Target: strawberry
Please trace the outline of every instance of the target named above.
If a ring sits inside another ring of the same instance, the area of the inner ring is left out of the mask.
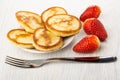
[[[108,36],[103,24],[97,19],[95,18],[91,18],[86,20],[85,21],[83,25],[83,28],[86,33],[88,34],[92,34],[97,36],[100,40],[100,41],[104,41],[107,37]]]
[[[99,48],[100,44],[100,42],[97,36],[93,35],[88,35],[86,36],[82,39],[73,47],[73,51],[78,52],[86,53],[90,53],[95,51]]]
[[[89,18],[98,18],[101,12],[101,10],[99,6],[95,5],[93,6],[91,6],[86,9],[81,15],[80,18],[81,21],[83,21]]]

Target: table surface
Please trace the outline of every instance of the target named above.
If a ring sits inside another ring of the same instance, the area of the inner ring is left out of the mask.
[[[1,42],[0,51],[0,80],[120,80],[120,59],[119,61],[120,56],[119,52],[120,50],[119,41],[120,37],[118,33],[120,29],[120,9],[119,11],[120,5],[119,6],[120,1],[118,0],[63,0],[22,0],[1,0],[0,3],[0,44]],[[16,20],[15,16],[15,12],[22,10],[35,12],[39,14],[40,14],[46,9],[53,6],[59,6],[63,7],[67,10],[69,14],[74,15],[78,18],[82,12],[90,5],[97,5],[101,7],[102,12],[99,18],[99,19],[104,25],[108,32],[109,36],[105,42],[101,42],[101,46],[100,50],[99,50],[94,53],[90,54],[84,54],[82,53],[78,54],[72,51],[72,47],[82,38],[86,35],[82,29],[81,30],[75,37],[75,39],[66,47],[56,52],[45,54],[30,53],[23,50],[10,43],[7,39],[6,36],[9,30],[20,27],[20,26]],[[105,56],[103,57],[110,56],[117,56],[118,59],[117,62],[109,63],[102,63],[98,64],[94,63],[52,63],[39,68],[30,69],[26,69],[12,66],[4,63],[5,61],[5,56],[7,55],[23,59],[37,59],[54,57],[77,56]]]

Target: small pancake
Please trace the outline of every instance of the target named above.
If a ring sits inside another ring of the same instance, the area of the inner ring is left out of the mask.
[[[11,30],[7,33],[7,37],[9,41],[10,41],[16,45],[20,47],[27,48],[34,48],[32,44],[33,42],[33,35],[32,34],[27,32],[23,29],[14,29],[12,30]]]
[[[56,14],[67,14],[67,12],[64,8],[55,6],[56,7],[53,7],[49,8],[42,13],[41,18],[42,16],[42,21],[45,23],[47,19],[51,16],[55,15]]]
[[[80,30],[81,28],[81,24],[80,20],[76,17],[71,15],[65,14],[56,14],[58,15],[54,15],[48,18],[45,24],[47,29],[53,33],[58,36],[65,37],[77,34]]]
[[[16,13],[16,18],[22,27],[24,27],[27,32],[33,33],[36,28],[45,28],[41,19],[41,18],[42,17],[37,14],[32,12],[26,11],[19,11],[17,12]]]
[[[44,51],[49,51],[56,50],[62,47],[63,46],[63,42],[62,38],[55,35],[49,31],[45,29],[41,29],[40,28],[36,29],[33,35],[33,45],[37,50]]]

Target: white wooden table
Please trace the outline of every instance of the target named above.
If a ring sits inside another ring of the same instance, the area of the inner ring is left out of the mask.
[[[118,33],[119,33],[120,29],[120,4],[119,6],[120,1],[118,0],[1,0],[0,3],[0,80],[120,80],[120,59],[119,61],[120,56],[119,51],[120,53],[120,42],[119,44],[120,37]],[[15,12],[19,11],[20,10],[32,11],[37,13],[40,14],[46,9],[53,6],[60,6],[65,8],[68,12],[68,13],[76,16],[79,17],[86,7],[90,6],[88,5],[98,5],[102,8],[102,12],[99,18],[101,21],[105,26],[108,32],[109,36],[105,42],[101,43],[101,49],[98,51],[92,54],[77,54],[71,50],[74,44],[75,45],[80,39],[86,35],[83,30],[77,35],[76,34],[75,38],[70,45],[63,49],[53,53],[47,54],[39,54],[26,52],[10,43],[7,39],[6,36],[7,32],[12,29],[20,27],[15,17]],[[36,59],[54,57],[76,56],[116,56],[118,57],[118,61],[113,63],[104,63],[100,64],[90,63],[54,63],[40,67],[42,68],[27,69],[15,67],[4,63],[5,61],[5,56],[7,55],[23,59]]]

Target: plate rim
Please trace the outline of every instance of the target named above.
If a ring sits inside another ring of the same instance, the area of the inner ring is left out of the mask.
[[[60,49],[52,50],[52,51],[40,51],[35,49],[27,49],[27,48],[18,47],[23,50],[27,52],[30,52],[30,53],[38,53],[38,54],[41,54],[41,53],[44,54],[44,53],[51,53],[56,51],[58,51],[66,47],[73,41],[74,38],[75,38],[75,35],[72,36],[69,36],[69,37],[62,37],[66,39],[63,39],[63,42],[64,42],[63,46]],[[67,44],[66,42],[68,42]],[[69,42],[68,41],[69,41]],[[66,43],[66,44],[65,43]]]

